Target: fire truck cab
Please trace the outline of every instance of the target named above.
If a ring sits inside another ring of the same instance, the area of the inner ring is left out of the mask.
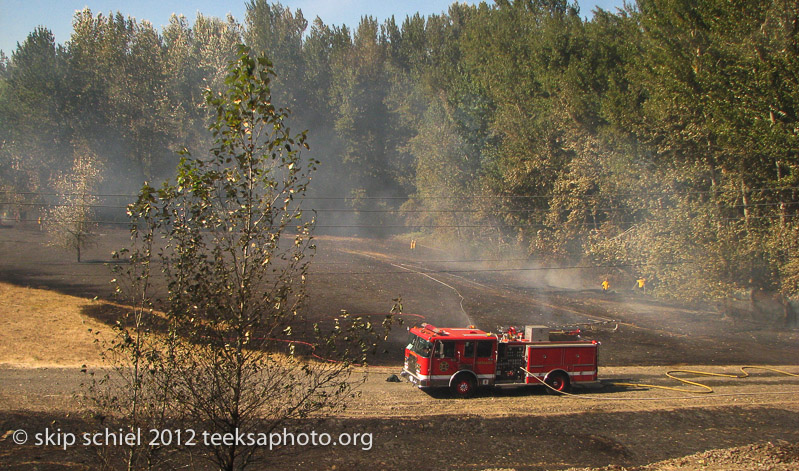
[[[409,341],[405,349],[405,360],[402,375],[421,389],[449,387],[455,396],[466,398],[472,396],[478,387],[516,387],[546,383],[550,392],[566,392],[574,382],[595,382],[597,378],[597,352],[598,342],[579,340],[579,330],[567,331],[555,330],[542,326],[526,326],[523,333],[512,327],[498,334],[482,331],[471,326],[467,328],[440,328],[427,324],[409,329]]]

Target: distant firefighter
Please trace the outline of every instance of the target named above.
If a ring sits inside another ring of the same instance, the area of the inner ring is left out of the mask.
[[[607,278],[605,278],[603,282],[601,284],[603,293],[607,293],[607,292],[609,289],[609,282]]]
[[[641,291],[645,291],[646,289],[646,278],[642,277],[636,280],[636,287]]]

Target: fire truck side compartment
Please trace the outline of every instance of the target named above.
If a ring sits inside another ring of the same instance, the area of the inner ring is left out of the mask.
[[[526,365],[525,356],[525,349],[523,345],[517,344],[499,343],[497,353],[497,360],[496,383],[501,384],[524,383],[525,374],[522,368]]]

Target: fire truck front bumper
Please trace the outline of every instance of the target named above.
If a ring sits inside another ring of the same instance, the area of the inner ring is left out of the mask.
[[[404,369],[400,375],[405,378],[410,382],[419,388],[425,388],[430,386],[430,382],[428,378],[421,377],[409,371]]]

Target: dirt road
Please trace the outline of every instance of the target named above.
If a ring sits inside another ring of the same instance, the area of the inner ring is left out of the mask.
[[[613,367],[600,370],[604,385],[575,391],[574,397],[553,397],[538,388],[507,391],[485,390],[471,400],[450,399],[446,393],[426,393],[406,384],[385,381],[396,367],[368,368],[360,395],[347,410],[325,419],[287,425],[290,430],[336,434],[347,432],[369,433],[372,437],[370,450],[316,447],[285,449],[272,456],[274,469],[354,469],[370,464],[385,469],[486,469],[499,466],[510,469],[552,469],[583,466],[640,466],[666,459],[673,459],[712,449],[767,442],[799,443],[799,380],[769,372],[753,372],[751,378],[700,380],[716,389],[714,394],[695,394],[653,389],[636,389],[613,386],[614,381],[631,381],[668,385],[663,367]],[[0,397],[0,424],[3,430],[23,429],[32,434],[55,425],[65,431],[84,432],[102,428],[100,423],[75,413],[81,408],[73,394],[86,377],[76,368],[49,368],[45,369],[2,369],[3,387]],[[0,460],[19,463],[26,457],[41,456],[39,465],[50,459],[52,467],[36,469],[61,469],[54,462],[71,461],[77,468],[92,461],[88,450],[14,446],[5,440],[0,447]],[[735,368],[694,366],[707,371],[735,373]]]

